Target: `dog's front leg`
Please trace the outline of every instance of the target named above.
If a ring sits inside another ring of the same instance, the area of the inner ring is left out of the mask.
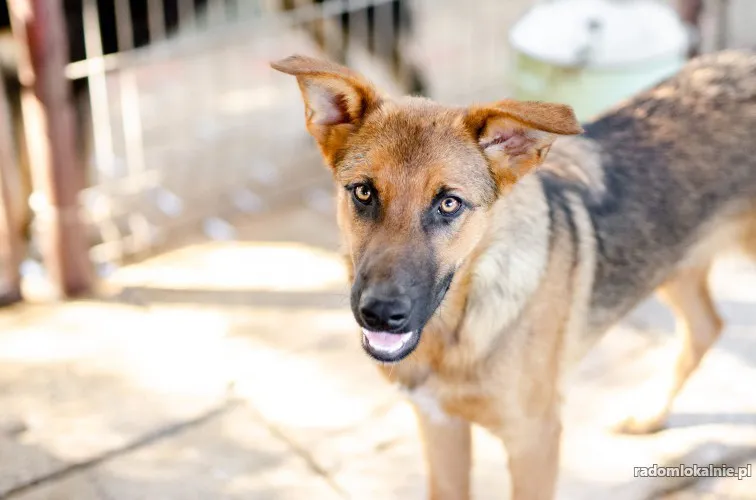
[[[468,500],[470,496],[471,440],[471,425],[465,421],[434,412],[428,412],[428,409],[413,404],[417,415],[423,443],[429,477],[429,500]]]
[[[508,453],[512,490],[511,500],[553,500],[555,493],[558,473],[561,432],[561,421],[557,413],[533,418],[522,415],[507,421],[501,430],[497,433],[502,440]]]

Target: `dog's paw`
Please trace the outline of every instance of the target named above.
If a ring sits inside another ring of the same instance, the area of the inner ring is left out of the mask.
[[[669,399],[666,394],[658,394],[654,397],[648,392],[644,392],[623,412],[621,417],[614,418],[612,428],[614,432],[625,434],[648,434],[658,432],[664,428],[669,412]]]
[[[666,420],[666,413],[659,415],[633,415],[626,417],[613,425],[613,429],[616,433],[640,435],[658,432],[664,428]]]

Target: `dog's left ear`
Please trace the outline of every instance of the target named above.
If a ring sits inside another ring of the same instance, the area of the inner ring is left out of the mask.
[[[505,100],[490,105],[473,107],[467,110],[463,120],[493,167],[492,169],[500,187],[514,183],[543,162],[554,140],[561,135],[576,135],[583,132],[571,107],[559,104]]]
[[[344,145],[347,138],[362,122],[366,115],[380,104],[380,98],[376,89],[363,77],[345,67],[329,61],[299,55],[295,55],[271,64],[273,68],[284,73],[296,76],[305,105],[307,129],[316,140],[326,161],[331,165],[333,157]]]

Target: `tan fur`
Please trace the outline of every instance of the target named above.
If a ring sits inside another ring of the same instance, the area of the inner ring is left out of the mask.
[[[676,361],[672,370],[655,382],[655,393],[646,395],[640,408],[619,425],[619,430],[629,433],[646,433],[658,431],[662,428],[667,417],[674,398],[701,360],[704,355],[717,339],[722,329],[722,323],[711,298],[707,282],[709,266],[702,266],[696,268],[681,270],[659,289],[659,296],[672,310],[676,319],[676,328],[680,343]]]
[[[429,469],[429,495],[434,500],[465,500],[470,494],[470,423],[481,425],[500,438],[508,451],[513,500],[553,499],[557,481],[563,375],[615,321],[656,288],[677,316],[681,350],[654,400],[639,414],[625,420],[623,430],[644,433],[662,426],[674,398],[722,329],[705,281],[714,254],[726,246],[756,247],[756,174],[751,166],[728,164],[733,174],[716,174],[712,158],[750,161],[748,144],[695,115],[712,116],[711,95],[720,94],[714,110],[733,109],[728,118],[742,125],[734,131],[748,130],[753,116],[740,102],[756,92],[756,76],[749,82],[735,76],[756,73],[754,57],[727,55],[700,63],[711,73],[733,75],[730,87],[702,80],[696,65],[673,81],[649,92],[591,125],[584,138],[554,139],[582,132],[569,106],[509,101],[467,108],[450,108],[417,98],[389,99],[358,75],[331,63],[295,56],[274,64],[276,69],[296,76],[305,102],[307,123],[333,173],[338,188],[338,217],[352,281],[360,272],[390,280],[405,258],[420,253],[431,259],[438,274],[456,272],[442,302],[422,326],[422,338],[408,357],[392,365],[378,365],[388,379],[406,389],[415,403]],[[440,230],[428,225],[429,203],[442,187],[469,201],[470,208]],[[381,203],[369,217],[359,213],[347,188],[368,178]],[[691,149],[708,140],[708,148],[691,156],[669,156],[669,144],[680,145],[688,138]],[[677,106],[693,114],[684,121]],[[366,269],[365,261],[381,262]]]
[[[644,434],[658,431],[662,429],[671,409],[672,402],[710,347],[716,342],[724,326],[710,294],[708,280],[712,261],[717,255],[738,249],[740,243],[749,241],[749,232],[756,220],[756,213],[747,209],[730,214],[712,224],[697,244],[688,249],[685,259],[678,263],[677,269],[656,291],[658,298],[668,306],[674,315],[676,335],[679,343],[675,361],[667,373],[662,373],[654,382],[653,389],[642,398],[642,403],[616,425],[618,431],[633,434]]]
[[[751,223],[746,224],[741,244],[742,248],[748,253],[756,258],[756,215]],[[756,213],[756,210],[753,211]]]

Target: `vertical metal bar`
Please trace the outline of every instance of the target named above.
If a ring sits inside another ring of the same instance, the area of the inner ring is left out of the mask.
[[[139,92],[136,75],[132,69],[124,69],[120,74],[121,113],[123,124],[126,160],[129,178],[132,188],[140,191],[144,189],[146,181],[146,165],[145,161]],[[144,251],[150,244],[149,226],[143,222],[143,216],[137,213],[132,213],[129,217],[129,224],[133,237],[134,251]]]
[[[359,5],[361,3],[354,0],[347,0],[350,7],[349,20],[349,40],[347,50],[351,51],[353,47],[360,47],[362,44],[367,54],[368,50],[367,43],[369,39],[369,28],[367,8],[356,8],[355,4]],[[350,62],[350,54],[346,53],[346,60]]]
[[[119,51],[123,51],[132,49],[134,45],[133,27],[130,0],[116,0],[115,4],[118,48]]]
[[[133,70],[123,70],[120,77],[122,117],[124,132],[128,175],[134,178],[140,178],[142,182],[145,169],[145,162],[142,138],[142,121],[141,117],[139,92],[137,80]]]
[[[393,64],[392,58],[393,56],[392,45],[397,42],[394,39],[400,35],[394,30],[396,24],[393,13],[393,5],[389,3],[375,7],[373,34],[372,43],[376,56],[379,60],[388,61]],[[393,72],[395,68],[389,68]]]
[[[13,149],[11,112],[6,97],[7,95],[2,78],[0,78],[0,267],[0,306],[7,305],[21,300],[21,277],[19,267],[22,259],[23,247],[21,239],[21,215],[18,211],[17,197],[20,190],[20,181],[18,174],[19,164]]]
[[[110,181],[114,175],[112,134],[106,81],[104,68],[90,65],[89,84],[96,161],[98,174],[105,172]],[[88,60],[102,57],[103,53],[100,31],[98,9],[96,0],[84,0],[83,9],[83,21],[86,56]]]
[[[148,0],[148,22],[150,34],[150,43],[164,39],[166,35],[166,25],[165,20],[163,0]]]
[[[42,249],[46,265],[54,286],[62,296],[71,297],[89,292],[92,285],[92,269],[89,260],[85,229],[80,218],[79,195],[84,186],[84,177],[76,153],[73,109],[71,104],[69,82],[65,79],[64,70],[68,60],[64,13],[61,0],[12,0],[9,5],[14,35],[20,43],[19,66],[19,78],[24,88],[22,101],[34,181],[41,189],[46,206],[37,216],[41,227]]]
[[[112,184],[116,174],[115,168],[112,129],[110,118],[110,110],[106,77],[104,66],[100,65],[90,65],[89,70],[88,81],[92,126],[92,133],[94,137],[96,171],[98,177],[94,180],[102,187],[109,188]],[[84,0],[82,13],[85,45],[85,53],[88,60],[102,61],[103,52],[97,0]],[[112,215],[111,199],[107,199],[98,211],[98,224],[103,237],[107,243],[119,241],[120,233],[114,223]]]
[[[180,29],[190,29],[196,27],[195,16],[196,17],[194,0],[178,0],[179,25]]]
[[[729,44],[729,0],[718,0],[717,5],[717,10],[716,15],[717,23],[716,50],[723,50],[727,48]]]
[[[142,131],[142,119],[140,109],[140,100],[137,76],[132,68],[125,67],[118,72],[118,79],[120,90],[120,103],[128,181],[131,190],[143,190],[146,180],[145,173],[146,169]],[[119,51],[127,51],[134,48],[132,20],[130,0],[116,0],[118,33],[119,37]],[[149,245],[149,229],[143,222],[139,214],[129,214],[129,224],[133,238],[134,251],[144,250]]]
[[[138,84],[136,75],[133,69],[127,67],[120,70],[118,74],[121,102],[121,114],[124,134],[126,158],[128,175],[133,179],[139,178],[142,182],[145,165],[142,137],[142,125]],[[119,37],[119,51],[128,51],[134,48],[133,34],[130,4],[130,0],[116,0],[118,33]]]
[[[400,85],[403,92],[411,88],[410,75],[408,74],[407,65],[401,63],[411,58],[406,53],[404,44],[407,42],[400,27],[405,24],[406,20],[402,18],[404,11],[400,8],[402,4],[388,3],[383,6],[391,12],[392,25],[396,28],[393,34],[393,38],[388,42],[391,47],[391,51],[389,59],[392,75],[397,83]],[[413,7],[409,5],[405,7],[409,9]]]
[[[348,6],[342,1],[340,5],[329,2],[322,4],[319,15],[321,19],[312,24],[317,29],[322,29],[321,33],[324,53],[329,57],[346,61],[348,47],[345,35],[345,26],[343,26],[341,21],[342,12]],[[303,2],[300,0],[296,6],[303,7]]]

